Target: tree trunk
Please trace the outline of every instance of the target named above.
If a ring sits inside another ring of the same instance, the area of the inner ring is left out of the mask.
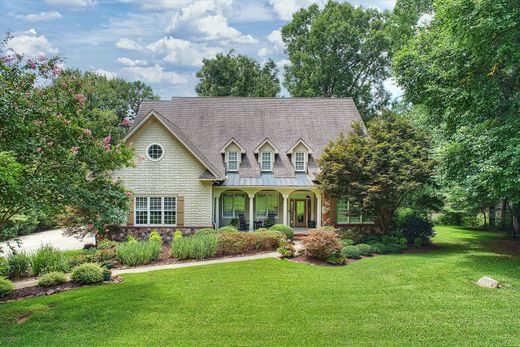
[[[484,209],[482,209],[482,212],[484,220],[484,229],[488,228],[487,227],[487,223],[486,210]]]
[[[490,229],[494,229],[496,225],[496,209],[494,205],[489,207],[489,225]]]
[[[505,198],[502,202],[502,205],[500,217],[500,227],[503,232],[506,228],[506,218],[508,205],[506,200]]]
[[[513,238],[516,238],[520,233],[520,203],[515,203],[511,205],[512,219],[513,225],[512,229],[513,233]]]

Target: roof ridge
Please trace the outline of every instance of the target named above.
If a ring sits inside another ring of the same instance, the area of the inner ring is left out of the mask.
[[[271,97],[249,96],[172,96],[170,101],[174,101],[176,99],[207,99],[205,100],[212,99],[226,99],[243,100],[247,99],[270,100],[328,100],[328,101],[332,100],[336,100],[340,101],[345,100],[353,100],[353,97],[325,97],[321,96],[313,97]],[[151,101],[150,99],[145,101]]]

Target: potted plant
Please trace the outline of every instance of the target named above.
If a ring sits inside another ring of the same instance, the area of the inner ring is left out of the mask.
[[[316,226],[316,222],[314,221],[310,221],[309,224],[310,229],[311,228],[315,228]]]
[[[268,228],[272,227],[275,223],[274,219],[270,218],[266,218],[264,221],[264,224],[266,228]]]
[[[110,281],[112,273],[111,269],[112,267],[112,263],[110,262],[106,262],[102,264],[103,272],[103,281]]]

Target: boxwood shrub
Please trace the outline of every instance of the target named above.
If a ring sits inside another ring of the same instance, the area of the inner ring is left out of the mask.
[[[86,263],[80,265],[73,269],[72,274],[72,280],[76,283],[86,284],[90,284],[99,282],[103,281],[103,271],[100,265],[93,263]]]
[[[275,224],[268,230],[271,231],[276,231],[283,232],[286,236],[287,239],[293,239],[294,235],[294,233],[293,229],[288,226],[281,224]]]
[[[9,294],[14,288],[14,286],[11,281],[2,277],[0,277],[0,296]]]
[[[40,277],[38,281],[38,286],[43,287],[49,287],[64,283],[67,281],[66,275],[64,273],[60,272],[49,272]]]
[[[382,254],[387,254],[388,252],[387,248],[385,247],[387,246],[382,243],[374,243],[370,245],[372,248],[373,253]]]
[[[341,253],[344,256],[349,259],[359,259],[361,256],[362,255],[360,249],[356,246],[346,246],[342,248]]]
[[[229,226],[225,226],[218,229],[217,232],[221,233],[222,232],[234,232],[238,231],[236,227],[231,225],[227,225]]]
[[[371,256],[372,254],[372,248],[370,245],[366,244],[358,244],[357,246],[362,256]]]

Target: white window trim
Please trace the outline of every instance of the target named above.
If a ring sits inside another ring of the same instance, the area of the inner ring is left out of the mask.
[[[260,167],[262,172],[272,172],[273,170],[273,156],[274,158],[273,152],[269,151],[262,151],[264,152],[260,152]],[[264,161],[263,157],[265,153],[268,153],[270,156],[269,165],[269,169],[264,169],[263,165]]]
[[[233,191],[229,192],[229,191],[222,194],[221,204],[220,209],[221,213],[221,217],[224,219],[231,219],[238,218],[238,214],[236,213],[234,200],[236,195],[240,195],[244,196],[244,216],[246,212],[246,194],[242,192],[238,191]],[[231,216],[225,216],[224,213],[224,194],[232,195],[233,196],[232,205],[232,211],[233,211]]]
[[[240,167],[241,159],[241,157],[240,152],[236,151],[227,151],[226,154],[226,170],[229,172],[238,172]],[[229,154],[232,153],[236,153],[237,157],[236,161],[237,163],[237,168],[235,169],[231,169],[229,168],[229,164],[230,160],[229,159]]]
[[[294,156],[293,163],[295,170],[295,172],[306,172],[307,170],[308,158],[308,154],[305,152],[294,152]],[[297,164],[297,155],[299,154],[303,154],[304,158],[303,163],[303,168],[302,170],[298,170],[297,167],[296,162]]]
[[[352,222],[351,223],[350,218],[355,216],[344,216],[347,218],[347,222],[343,222],[339,223],[337,220],[337,206],[336,209],[336,223],[341,225],[346,224],[372,224],[375,222],[371,221],[365,221],[363,215],[363,214],[356,215],[355,217],[357,217],[359,216],[359,222]],[[350,202],[351,201],[347,200],[347,211],[350,212]]]
[[[159,143],[152,143],[147,146],[146,153],[147,158],[151,161],[159,161],[163,158],[165,154],[165,150],[163,145]],[[161,147],[162,151],[162,153],[160,157],[156,159],[150,157],[149,152],[150,147],[154,145],[157,145]]]
[[[178,224],[164,224],[164,198],[175,198],[175,220],[177,223],[178,213],[177,196],[168,195],[164,196],[156,196],[150,195],[152,196],[134,196],[134,226],[144,226],[165,227],[163,226],[172,227],[176,227]],[[150,198],[154,197],[161,197],[161,224],[150,224]],[[147,224],[137,224],[137,198],[147,198]]]

